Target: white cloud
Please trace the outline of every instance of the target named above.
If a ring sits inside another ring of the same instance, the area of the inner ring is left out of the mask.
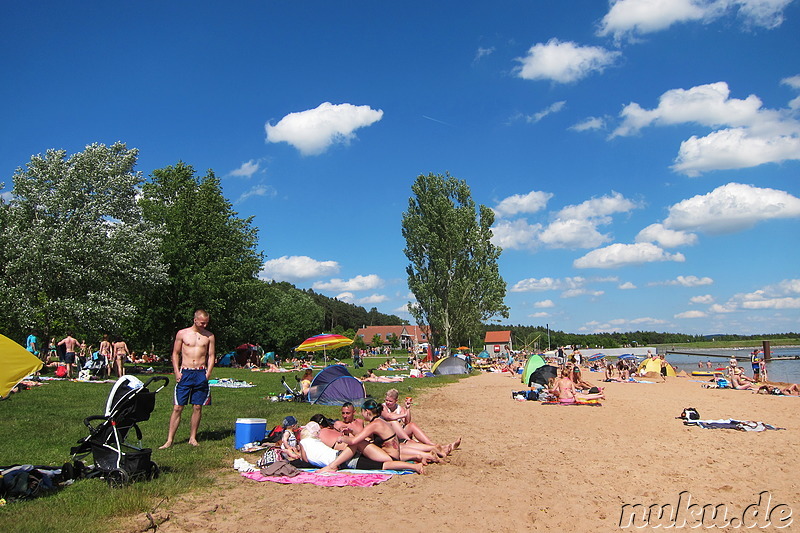
[[[527,315],[531,318],[547,318],[551,316],[550,313],[544,312],[537,312],[535,313]]]
[[[641,317],[639,318],[629,319],[619,318],[610,320],[604,323],[597,321],[592,321],[588,322],[583,326],[578,329],[583,332],[616,332],[629,331],[642,328],[642,326],[661,326],[668,323],[666,320],[649,317]]]
[[[601,21],[598,30],[600,36],[613,35],[616,39],[655,32],[666,29],[676,23],[693,22],[708,23],[725,15],[735,11],[747,26],[758,26],[768,28],[775,28],[783,22],[783,11],[792,0],[612,0],[611,8]]]
[[[489,47],[487,48],[479,47],[476,52],[476,54],[474,60],[476,62],[480,60],[482,58],[486,56],[490,55],[495,52],[495,47]]]
[[[636,285],[631,282],[627,282],[620,284],[617,289],[624,290],[628,290],[637,289]]]
[[[566,103],[566,101],[558,101],[539,112],[533,114],[525,117],[527,122],[532,123],[536,123],[540,121],[544,118],[551,114],[556,113],[562,110]]]
[[[714,284],[713,283],[713,279],[709,277],[700,278],[691,274],[690,276],[678,276],[675,280],[671,280],[660,282],[656,282],[649,284],[652,285],[680,286],[687,287],[694,287]]]
[[[338,272],[340,267],[338,263],[334,261],[318,261],[306,256],[283,256],[279,258],[265,261],[260,274],[261,279],[281,281],[296,281],[309,279],[317,277],[330,275]]]
[[[580,132],[590,130],[600,130],[606,128],[606,122],[604,118],[598,117],[588,117],[582,121],[573,125],[568,129]]]
[[[592,198],[577,205],[567,206],[557,213],[557,217],[563,219],[579,219],[584,220],[601,219],[612,214],[628,212],[638,207],[636,203],[624,197],[622,194],[613,191],[610,195]]]
[[[523,292],[557,290],[563,290],[562,297],[570,297],[585,294],[590,294],[596,296],[602,295],[605,291],[591,291],[585,288],[589,283],[614,283],[618,282],[618,278],[613,276],[605,277],[596,277],[588,278],[576,276],[574,277],[567,277],[562,279],[546,277],[542,278],[530,278],[519,281],[511,288],[511,292]],[[534,304],[538,307],[550,306],[546,302],[553,303],[550,299]]]
[[[794,76],[785,78],[781,80],[781,84],[786,85],[795,89],[800,89],[800,75],[796,75]]]
[[[232,171],[228,174],[230,176],[251,178],[250,177],[258,171],[260,166],[260,162],[252,159],[242,164],[239,168]]]
[[[337,299],[340,301],[347,303],[354,303],[355,299],[354,293],[350,292],[344,292],[335,296],[335,299]]]
[[[393,310],[394,313],[407,313],[409,312],[408,308],[408,304],[404,304],[399,307],[394,309]]]
[[[696,244],[698,240],[697,235],[690,233],[668,229],[661,224],[656,223],[649,226],[640,231],[636,237],[634,242],[653,242],[664,248],[670,248],[687,245],[692,245]]]
[[[583,288],[576,289],[570,289],[561,293],[561,298],[571,298],[580,296],[587,295],[595,297],[603,295],[606,291],[594,291]]]
[[[800,309],[800,279],[788,279],[775,284],[767,286],[749,293],[737,293],[724,304],[714,304],[709,309],[716,313],[729,313],[741,310],[771,310]]]
[[[562,286],[560,280],[548,277],[538,279],[536,278],[530,278],[519,281],[511,288],[511,292],[545,291],[546,290],[559,290]]]
[[[664,223],[665,227],[681,231],[699,231],[710,234],[719,234],[732,233],[753,227],[759,222],[772,219],[800,217],[800,198],[795,197],[784,191],[735,183],[730,183],[719,187],[705,195],[698,195],[675,204],[669,208],[669,214]]]
[[[545,44],[539,43],[529,49],[527,56],[515,59],[522,65],[514,69],[520,78],[531,80],[550,80],[561,83],[567,83],[574,82],[583,78],[594,72],[602,72],[607,66],[612,65],[621,53],[607,50],[601,47],[580,46],[571,41],[561,42],[554,37]]]
[[[606,247],[594,250],[573,262],[574,268],[616,268],[653,262],[671,261],[684,262],[686,257],[679,253],[673,254],[666,253],[663,249],[651,243],[622,244],[617,243]]]
[[[535,213],[545,208],[547,203],[553,196],[553,194],[541,191],[532,191],[524,195],[516,194],[501,200],[493,210],[498,216],[511,216],[523,213]]]
[[[606,234],[602,234],[596,229],[597,221],[582,219],[572,219],[570,220],[555,220],[539,233],[539,239],[540,241],[552,248],[567,248],[571,249],[582,248],[593,248],[610,241],[611,237]]]
[[[674,318],[684,319],[699,318],[703,318],[707,316],[705,312],[697,310],[690,310],[681,313],[675,314]]]
[[[537,237],[541,230],[541,224],[528,224],[527,219],[518,219],[513,221],[503,220],[497,221],[492,227],[492,234],[491,243],[504,249],[531,249],[536,247],[537,243]]]
[[[312,286],[313,289],[333,292],[344,291],[357,291],[372,290],[383,286],[384,282],[380,277],[374,274],[368,275],[359,275],[348,280],[344,280],[335,278],[327,282],[315,282]]]
[[[290,113],[273,126],[268,122],[265,126],[268,143],[286,142],[296,148],[304,155],[317,155],[322,153],[334,143],[347,143],[355,137],[355,131],[360,128],[368,126],[380,120],[383,115],[383,110],[375,110],[366,105],[358,106],[347,103],[334,105],[328,102],[324,102],[316,108],[300,112]]]
[[[553,301],[549,299],[545,300],[544,300],[534,303],[534,307],[537,308],[551,308],[555,307],[555,305]]]
[[[692,177],[711,170],[746,168],[764,164],[800,159],[800,122],[787,111],[762,108],[762,102],[757,96],[751,95],[744,99],[731,98],[727,82],[718,82],[685,89],[673,89],[661,94],[657,108],[648,110],[635,103],[626,105],[620,114],[622,122],[609,137],[634,135],[647,126],[663,126],[690,123],[710,128],[723,128],[702,137],[694,135],[682,142],[672,169]]]
[[[240,195],[234,203],[239,204],[254,196],[270,197],[274,197],[277,195],[277,191],[272,186],[260,184],[254,186]]]
[[[382,303],[388,300],[387,295],[373,294],[363,298],[358,299],[357,302],[362,305],[369,305]]]
[[[700,304],[709,305],[714,303],[714,297],[709,294],[704,295],[700,295],[690,298],[690,303],[695,304]]]

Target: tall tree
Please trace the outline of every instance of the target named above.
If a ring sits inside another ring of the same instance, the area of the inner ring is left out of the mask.
[[[8,206],[4,206],[2,240],[4,259],[0,265],[0,316],[11,317],[12,327],[35,330],[46,337],[70,329],[84,333],[105,331],[119,333],[128,327],[137,311],[136,302],[138,295],[153,291],[165,278],[165,270],[159,250],[160,233],[142,218],[136,199],[143,178],[134,169],[139,151],[117,143],[111,146],[91,144],[83,151],[68,157],[64,150],[48,150],[45,154],[33,156],[24,169],[19,167],[14,175],[13,195]]]
[[[482,322],[496,315],[508,317],[508,309],[503,302],[506,291],[506,284],[500,275],[497,263],[501,250],[490,242],[492,235],[491,226],[494,221],[494,212],[482,205],[477,210],[467,183],[448,175],[419,175],[412,187],[413,196],[409,199],[409,206],[402,219],[402,234],[406,241],[405,253],[410,263],[407,268],[409,287],[417,301],[409,304],[409,311],[419,324],[428,324],[431,328],[434,343],[450,347],[456,342],[467,339],[480,331]]]
[[[248,312],[256,292],[252,287],[262,263],[262,254],[257,251],[257,229],[252,226],[252,218],[240,219],[228,200],[223,196],[219,180],[210,169],[205,176],[198,178],[192,166],[180,162],[174,166],[170,166],[154,171],[149,182],[143,186],[143,196],[140,202],[146,219],[160,226],[164,232],[161,251],[169,267],[167,287],[150,297],[150,315],[142,318],[153,331],[151,342],[159,346],[171,346],[171,338],[177,328],[185,326],[196,308],[205,308],[212,316],[211,326],[221,350],[238,342],[237,317]]]

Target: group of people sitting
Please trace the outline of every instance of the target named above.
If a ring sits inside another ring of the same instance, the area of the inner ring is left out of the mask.
[[[299,459],[320,468],[317,472],[332,472],[342,468],[401,470],[408,469],[424,474],[424,465],[441,462],[461,444],[461,438],[447,445],[434,443],[412,419],[411,408],[411,398],[407,398],[402,406],[398,401],[399,393],[395,388],[386,393],[383,405],[372,399],[366,399],[361,407],[362,418],[356,418],[354,404],[347,402],[341,408],[341,420],[332,421],[320,413],[315,415],[300,429],[292,416],[283,422],[286,427],[281,447],[286,458]],[[299,440],[296,434],[299,428]]]
[[[560,377],[551,379],[548,388],[549,398],[565,404],[584,402],[587,401],[605,399],[604,390],[583,379],[580,366],[577,363],[567,362],[561,371]]]

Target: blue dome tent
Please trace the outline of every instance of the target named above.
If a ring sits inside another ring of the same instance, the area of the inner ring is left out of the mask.
[[[341,405],[348,401],[358,405],[367,397],[363,383],[351,375],[344,365],[330,365],[318,373],[312,381],[308,394],[308,399],[311,404],[332,405]]]

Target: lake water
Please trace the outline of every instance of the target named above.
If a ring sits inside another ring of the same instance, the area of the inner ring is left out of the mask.
[[[701,353],[724,356],[726,358],[714,357],[710,358],[703,355],[667,354],[667,361],[690,373],[694,370],[700,370],[697,363],[702,362],[705,370],[705,362],[710,359],[714,368],[724,367],[728,366],[728,358],[737,357],[740,366],[744,367],[747,375],[752,377],[752,371],[750,363],[750,354],[754,348],[745,349],[718,349],[696,350]],[[767,372],[769,380],[793,383],[800,383],[800,360],[785,360],[781,361],[767,361]],[[773,357],[800,357],[800,347],[772,347],[771,352]],[[695,351],[676,349],[680,351]]]

